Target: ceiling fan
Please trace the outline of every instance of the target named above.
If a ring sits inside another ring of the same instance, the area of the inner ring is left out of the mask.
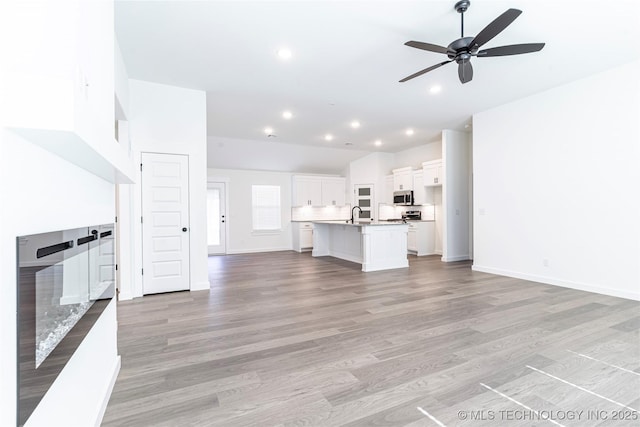
[[[470,0],[460,0],[455,5],[455,10],[461,14],[461,38],[453,41],[447,47],[416,41],[408,41],[404,45],[433,52],[446,54],[450,59],[417,72],[399,81],[404,82],[436,69],[453,61],[458,62],[458,73],[461,83],[467,83],[473,79],[473,69],[470,61],[472,56],[481,57],[491,57],[524,54],[540,51],[545,45],[544,43],[534,43],[510,45],[478,50],[482,46],[491,40],[513,22],[523,12],[517,9],[509,9],[495,19],[474,37],[464,37],[464,13],[470,6]]]

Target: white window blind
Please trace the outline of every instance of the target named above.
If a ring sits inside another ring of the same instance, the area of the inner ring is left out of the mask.
[[[280,186],[264,185],[252,185],[252,222],[254,231],[281,230],[281,224]]]

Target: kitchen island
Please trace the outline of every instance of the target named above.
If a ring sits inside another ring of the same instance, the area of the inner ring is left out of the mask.
[[[364,272],[403,268],[408,268],[407,249],[407,241],[408,225],[405,223],[378,221],[357,222],[353,223],[343,221],[313,221],[313,247],[312,256],[331,256],[341,259],[361,264]]]

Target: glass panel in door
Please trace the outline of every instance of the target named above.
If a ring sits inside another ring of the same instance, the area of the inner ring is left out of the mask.
[[[356,213],[360,219],[374,219],[374,213],[373,209],[374,205],[374,197],[373,184],[366,184],[362,185],[355,185],[355,192],[356,196],[355,205],[361,207],[359,208],[363,211],[359,213],[356,209],[355,215]]]
[[[226,251],[226,244],[225,239],[226,233],[225,192],[225,183],[209,183],[207,193],[207,232],[208,254],[224,254]]]

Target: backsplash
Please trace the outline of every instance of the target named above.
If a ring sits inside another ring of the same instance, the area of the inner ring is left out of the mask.
[[[303,221],[326,220],[345,220],[350,218],[351,214],[351,205],[345,206],[335,206],[315,207],[311,206],[295,207],[291,209],[291,221]]]
[[[430,205],[426,206],[422,205],[416,206],[397,206],[385,204],[378,204],[378,220],[399,219],[407,211],[421,211],[421,220],[435,220],[435,205]]]

